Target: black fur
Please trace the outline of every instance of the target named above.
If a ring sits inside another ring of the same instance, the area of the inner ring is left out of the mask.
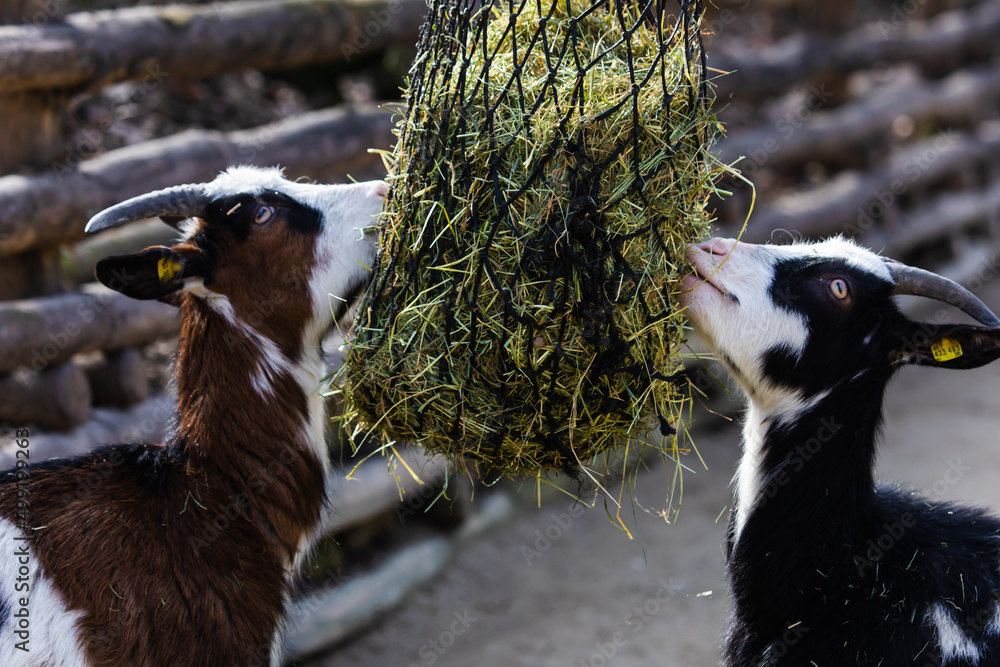
[[[257,195],[241,194],[222,197],[207,204],[204,216],[210,227],[219,232],[227,231],[238,241],[247,239],[253,226],[253,220],[259,206],[266,205],[282,210],[282,216],[287,222],[289,228],[297,232],[314,234],[320,231],[322,224],[322,217],[318,211],[297,201],[282,193],[270,191]]]
[[[301,233],[318,233],[322,225],[322,217],[317,210],[296,201],[280,192],[265,192],[258,195],[240,194],[222,197],[209,203],[201,217],[208,223],[191,239],[198,249],[182,256],[170,248],[160,246],[152,247],[133,255],[111,256],[98,261],[95,268],[95,275],[101,283],[133,298],[144,300],[166,298],[183,287],[185,278],[200,276],[206,285],[212,285],[219,255],[230,242],[242,242],[248,238],[253,227],[255,215],[261,206],[271,206],[293,231]],[[178,271],[166,281],[159,273],[159,260],[171,261]]]
[[[725,655],[729,667],[794,666],[873,666],[1000,665],[1000,627],[989,633],[1000,593],[1000,521],[981,510],[931,502],[905,491],[875,485],[872,471],[886,385],[902,362],[949,366],[908,349],[924,350],[943,335],[995,340],[996,332],[958,324],[932,331],[904,317],[891,301],[892,284],[835,258],[778,262],[770,289],[773,302],[806,318],[810,331],[806,349],[799,355],[778,344],[761,359],[767,379],[811,397],[829,392],[807,412],[767,426],[763,456],[764,490],[734,541],[734,523],[730,524],[729,569],[735,605]],[[952,660],[944,663],[927,612],[940,602],[980,652],[980,661]],[[836,299],[828,288],[831,279],[847,280],[852,295],[847,304]],[[970,346],[964,363],[969,367],[993,360],[992,349],[982,354]]]

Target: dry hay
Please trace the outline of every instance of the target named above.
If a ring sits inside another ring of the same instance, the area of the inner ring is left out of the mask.
[[[470,0],[455,4],[431,6],[411,76],[406,117],[398,126],[399,143],[388,158],[390,174],[381,252],[372,284],[361,303],[346,364],[346,418],[357,424],[357,433],[375,431],[385,439],[417,442],[456,461],[475,460],[510,475],[538,475],[552,468],[572,472],[605,462],[618,445],[641,439],[674,457],[679,452],[674,426],[691,398],[679,361],[684,323],[677,304],[685,245],[708,234],[706,202],[723,167],[713,160],[708,148],[718,125],[708,109],[695,3],[673,17],[653,3],[584,6],[561,0],[529,0],[523,5],[489,2],[479,11]]]

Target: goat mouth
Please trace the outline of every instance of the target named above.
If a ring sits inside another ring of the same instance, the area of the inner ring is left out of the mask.
[[[715,264],[705,258],[711,256],[700,248],[693,247],[686,253],[686,258],[691,268],[691,273],[684,277],[684,291],[691,292],[706,283],[728,300],[739,304],[739,299],[733,292],[723,287],[716,275],[722,264]]]
[[[691,285],[689,290],[692,291],[705,284],[709,285],[712,288],[728,298],[736,298],[733,294],[724,288],[715,281],[712,275],[704,276],[696,266],[694,270],[685,277],[690,281]]]
[[[364,279],[349,288],[343,298],[337,300],[337,304],[331,325],[331,329],[338,326],[351,309],[360,302],[363,295],[367,289],[370,282],[368,279]]]

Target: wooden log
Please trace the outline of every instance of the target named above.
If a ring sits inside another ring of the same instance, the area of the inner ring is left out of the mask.
[[[1000,206],[1000,180],[981,190],[941,195],[915,210],[901,211],[896,215],[891,226],[874,226],[861,235],[859,240],[865,245],[891,257],[901,258],[918,248],[942,240],[948,240],[975,225],[987,229],[995,222]],[[808,212],[783,222],[792,226],[779,228],[797,238],[816,239],[844,231],[837,228],[820,228],[810,220]],[[747,241],[758,242],[770,239],[770,233],[765,237],[766,226],[756,225],[751,233],[744,236]]]
[[[0,7],[0,24],[29,25],[43,25],[62,16],[66,10],[66,3],[48,3],[41,0],[5,0]]]
[[[84,371],[74,363],[67,363],[37,372],[22,372],[0,377],[0,421],[14,424],[19,427],[30,425],[52,430],[65,431],[83,424],[90,416],[91,406],[91,393]]]
[[[63,138],[61,117],[69,101],[69,96],[59,91],[23,91],[6,94],[0,93],[0,116],[4,121],[4,129],[0,142],[0,174],[8,173],[21,166],[40,168],[47,166],[63,148]],[[0,33],[5,29],[0,26]]]
[[[0,301],[46,296],[65,292],[70,284],[62,269],[61,254],[57,248],[45,248],[43,249],[33,249],[17,255],[5,258],[0,265]]]
[[[80,164],[78,168],[35,176],[0,176],[0,258],[31,249],[78,241],[84,237],[83,228],[88,218],[105,208],[135,195],[176,184],[209,180],[231,164],[284,165],[290,178],[306,175],[316,178],[352,172],[378,160],[367,152],[369,148],[389,148],[393,142],[391,114],[373,104],[343,106],[305,114],[250,130],[227,132],[193,130],[115,150]]]
[[[865,237],[865,243],[871,247],[882,249],[885,254],[896,257],[904,256],[919,246],[928,244],[943,238],[948,238],[977,223],[982,223],[985,228],[1000,208],[1000,180],[983,190],[942,195],[919,209],[900,217],[898,224],[891,229],[875,229]]]
[[[777,229],[810,238],[818,238],[843,233],[853,236],[860,236],[877,225],[887,210],[894,208],[899,199],[971,166],[1000,162],[1000,122],[983,124],[973,133],[946,132],[896,153],[876,169],[867,172],[847,171],[815,188],[783,196],[778,200],[760,205],[750,218],[744,237],[747,241],[758,243],[770,240]]]
[[[402,603],[413,590],[440,574],[453,555],[455,545],[445,537],[434,537],[405,548],[388,558],[374,571],[339,584],[335,578],[323,588],[296,602],[287,615],[289,632],[283,644],[285,660],[309,656],[343,641]]]
[[[0,92],[34,89],[70,88],[79,91],[129,79],[201,78],[247,68],[282,69],[310,63],[347,60],[383,49],[390,44],[415,42],[427,6],[420,0],[261,0],[210,4],[127,7],[106,11],[72,13],[61,22],[40,26],[9,26],[0,28]]]
[[[443,457],[430,457],[421,450],[405,448],[398,451],[406,466],[397,463],[393,473],[387,472],[388,459],[380,457],[369,458],[348,477],[336,478],[332,484],[331,493],[334,498],[346,498],[350,501],[333,503],[333,510],[325,517],[321,533],[332,534],[361,525],[379,515],[391,511],[399,504],[409,502],[422,493],[426,495],[440,484],[448,473],[449,465]],[[412,504],[414,511],[423,511],[433,498],[432,494],[423,504]],[[414,479],[407,470],[407,466],[416,473],[420,480]]]
[[[140,301],[129,298],[96,284],[85,285],[79,292],[36,299],[4,302],[0,305],[0,373],[8,373],[20,368],[38,371],[48,366],[63,363],[75,354],[97,350],[112,350],[143,345],[162,337],[175,335],[179,328],[179,312],[176,308],[157,302]]]
[[[987,67],[971,67],[954,73],[939,82],[922,81],[885,90],[877,90],[861,99],[831,110],[810,112],[802,122],[771,122],[755,128],[734,131],[717,147],[720,161],[731,163],[742,157],[747,157],[738,165],[751,177],[761,168],[779,168],[809,161],[824,161],[848,163],[855,161],[860,150],[889,137],[893,121],[900,116],[907,116],[917,125],[934,122],[940,125],[976,124],[1000,102],[1000,63]]]
[[[112,443],[153,443],[162,442],[174,413],[175,397],[167,395],[157,395],[126,411],[108,408],[93,408],[89,421],[69,433],[44,433],[31,430],[29,454],[31,462],[39,462],[52,458],[74,456],[90,450],[97,446]],[[0,470],[8,469],[17,463],[11,441],[7,439],[0,448]]]
[[[714,80],[719,99],[728,99],[729,95],[754,96],[775,95],[820,73],[834,71],[842,74],[871,67],[872,63],[913,63],[932,73],[941,73],[943,67],[952,68],[968,60],[986,58],[995,53],[995,46],[1000,37],[1000,3],[984,2],[973,8],[945,12],[928,21],[879,20],[837,37],[821,34],[797,34],[764,49],[754,49],[732,39],[721,42],[708,53],[708,65],[729,73]]]
[[[323,587],[295,601],[288,617],[289,632],[284,643],[284,656],[286,660],[300,659],[339,644],[377,620],[402,603],[414,591],[441,573],[461,543],[482,534],[508,519],[513,514],[513,504],[507,496],[497,493],[479,504],[478,510],[455,534],[454,538],[434,537],[405,548],[389,557],[375,570],[343,582],[332,579]],[[334,498],[333,507],[337,506],[338,500]]]
[[[124,408],[146,401],[150,394],[150,383],[146,371],[146,364],[137,348],[125,348],[120,350],[107,352],[97,361],[83,366],[89,383],[94,405]]]
[[[71,97],[66,91],[40,90],[20,90],[11,92],[0,91],[0,116],[3,120],[3,131],[0,135],[0,174],[8,173],[20,166],[42,167],[49,163],[63,147],[62,116]],[[0,31],[27,29],[35,29],[61,20],[67,10],[67,2],[44,0],[4,0],[0,5],[0,24],[11,24],[12,28],[0,25]]]

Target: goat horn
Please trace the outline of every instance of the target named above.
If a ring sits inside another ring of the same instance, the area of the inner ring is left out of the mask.
[[[91,233],[139,219],[162,216],[186,218],[202,214],[209,199],[203,184],[186,184],[162,189],[132,198],[104,210],[90,219],[85,228],[85,232]]]
[[[957,283],[949,279],[925,270],[908,266],[894,260],[885,259],[885,262],[895,283],[893,294],[922,296],[945,302],[960,309],[984,325],[990,327],[1000,327],[1000,320],[979,298]]]

